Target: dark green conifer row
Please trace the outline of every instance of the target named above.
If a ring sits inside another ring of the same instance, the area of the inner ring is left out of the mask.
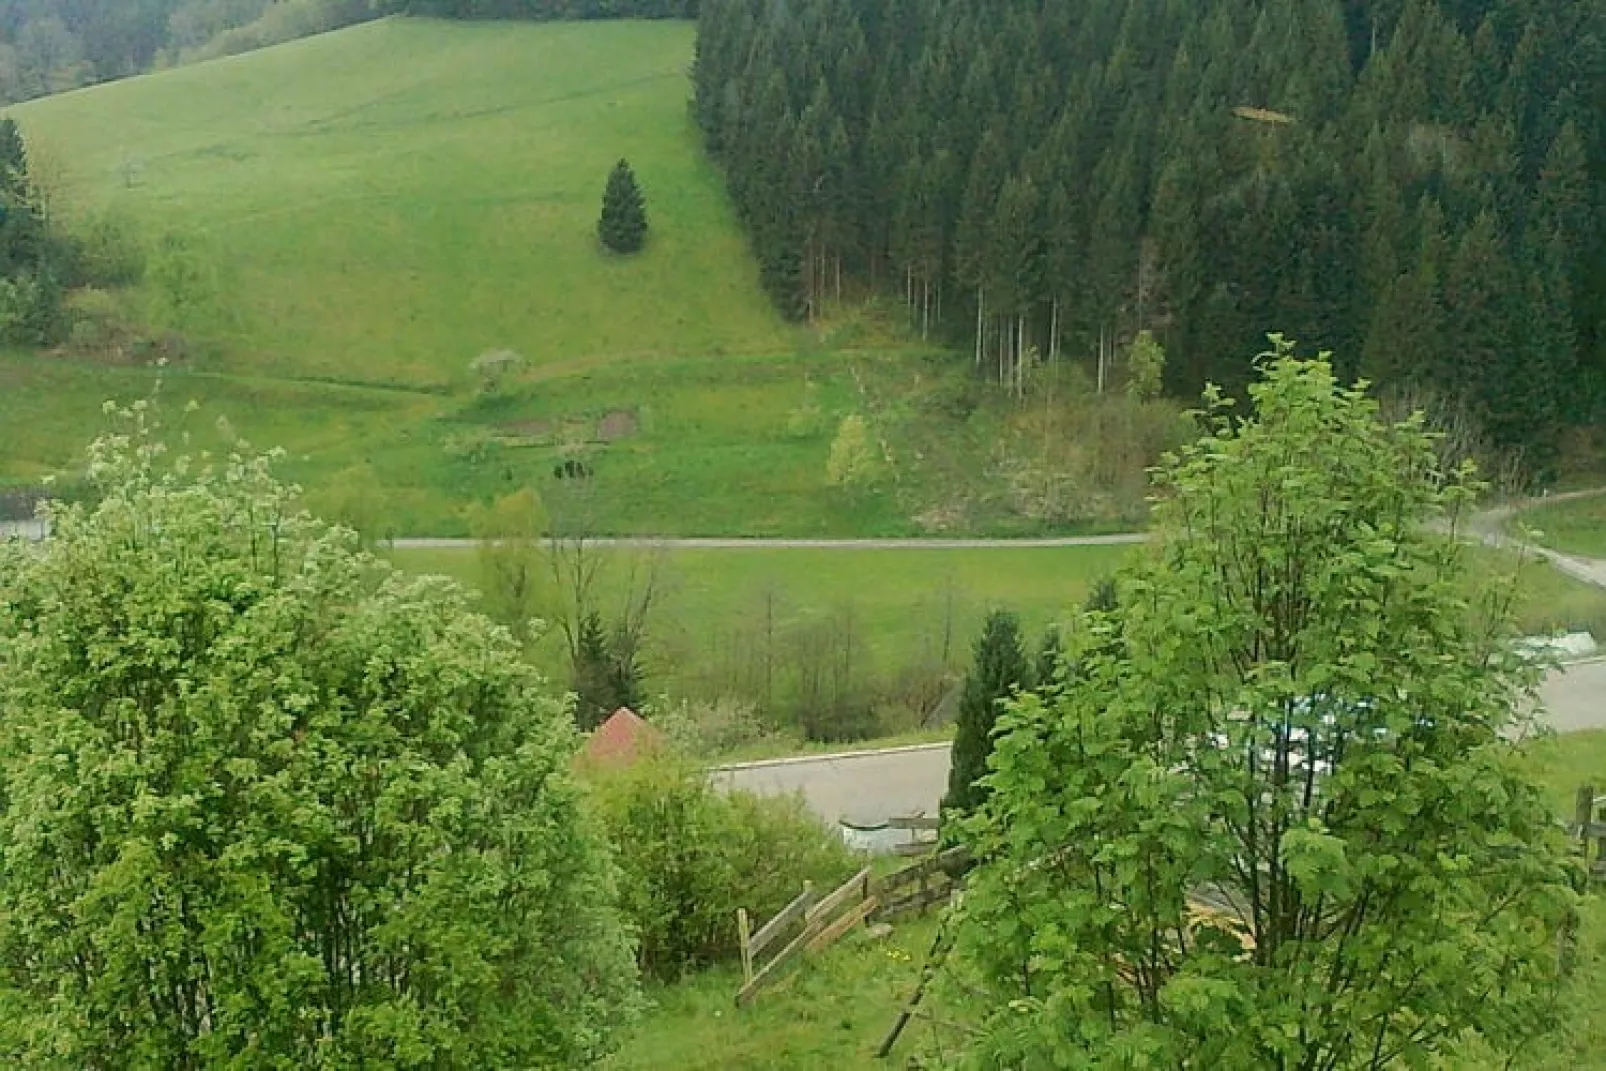
[[[1171,389],[1190,393],[1207,379],[1238,387],[1271,328],[1338,355],[1343,369],[1462,406],[1502,448],[1521,448],[1542,467],[1563,422],[1594,416],[1606,367],[1606,0],[790,0],[702,0],[695,72],[697,117],[751,236],[768,290],[787,314],[804,318],[849,286],[901,294],[919,328],[970,339],[977,359],[1007,381],[1028,360],[1112,351],[1146,328],[1166,344]]]

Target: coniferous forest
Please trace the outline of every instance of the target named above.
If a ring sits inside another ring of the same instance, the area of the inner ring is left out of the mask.
[[[845,291],[899,294],[921,332],[963,339],[1003,382],[1021,383],[1030,361],[1117,354],[1142,329],[1166,345],[1169,388],[1192,393],[1207,379],[1238,389],[1270,329],[1336,354],[1342,370],[1470,414],[1496,448],[1515,449],[1542,470],[1565,424],[1599,416],[1606,361],[1606,0],[877,0],[702,0],[695,68],[696,116],[753,241],[767,289],[787,314],[805,318]]]

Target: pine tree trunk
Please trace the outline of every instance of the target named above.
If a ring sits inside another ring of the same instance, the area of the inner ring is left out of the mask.
[[[1097,358],[1097,392],[1101,397],[1104,393],[1105,377],[1105,327],[1101,324],[1099,335]]]
[[[1057,295],[1053,300],[1052,305],[1048,360],[1052,364],[1057,360],[1059,348],[1059,326],[1060,300]]]
[[[978,368],[981,366],[983,358],[983,338],[985,295],[984,290],[978,286],[977,294],[978,306],[977,310],[975,363]]]
[[[1025,332],[1026,317],[1022,314],[1017,319],[1017,365],[1016,370],[1017,398],[1023,399],[1025,387],[1025,359],[1026,355]]]

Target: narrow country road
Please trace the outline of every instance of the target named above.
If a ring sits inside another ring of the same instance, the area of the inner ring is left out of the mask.
[[[586,545],[608,549],[680,550],[693,549],[741,550],[746,549],[896,550],[1017,549],[1125,545],[1147,542],[1148,533],[1118,533],[1109,535],[999,539],[915,538],[811,539],[744,537],[606,537],[585,539]],[[472,549],[478,546],[477,540],[452,538],[398,538],[387,544],[396,549]]]
[[[766,796],[801,794],[809,810],[832,824],[847,818],[860,823],[874,823],[894,816],[914,814],[936,815],[947,784],[951,745],[941,743],[737,764],[714,769],[711,774],[715,784]],[[1606,729],[1606,662],[1605,658],[1569,665],[1551,674],[1540,690],[1545,709],[1542,722],[1560,732]]]
[[[1505,524],[1520,510],[1536,506],[1548,505],[1606,494],[1606,488],[1593,488],[1534,499],[1521,500],[1481,511],[1474,515],[1468,527],[1468,535],[1490,546],[1521,549],[1547,561],[1558,570],[1583,582],[1606,587],[1606,561],[1570,555],[1512,537],[1505,532]]]

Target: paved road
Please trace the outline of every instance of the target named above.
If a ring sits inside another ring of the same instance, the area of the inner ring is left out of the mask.
[[[1474,516],[1469,527],[1470,534],[1489,545],[1522,549],[1549,562],[1560,571],[1586,583],[1606,587],[1606,561],[1584,558],[1549,549],[1511,537],[1505,531],[1506,522],[1518,511],[1532,506],[1552,504],[1606,494],[1606,488],[1595,488],[1505,504],[1480,512]]]
[[[951,750],[948,742],[873,751],[742,764],[714,770],[714,783],[767,796],[801,793],[809,808],[826,821],[835,822],[845,817],[873,823],[897,815],[925,814],[935,816],[947,782]]]
[[[1003,539],[890,538],[880,539],[818,539],[695,537],[631,537],[586,539],[587,545],[603,548],[638,549],[713,549],[730,550],[753,549],[894,550],[928,549],[933,550],[1050,548],[1139,544],[1149,539],[1147,533],[1119,533],[1110,535]],[[479,545],[476,540],[441,538],[398,538],[389,545],[397,549],[473,549]]]
[[[1541,698],[1547,710],[1547,722],[1560,732],[1606,728],[1606,658],[1571,665],[1552,675],[1541,688]]]
[[[897,815],[918,814],[936,815],[947,784],[950,746],[944,743],[872,751],[795,758],[722,767],[712,773],[717,784],[767,796],[801,793],[808,807],[828,823],[847,818],[872,823]],[[1540,691],[1547,710],[1545,721],[1560,732],[1606,728],[1606,658],[1569,665],[1549,678]]]

